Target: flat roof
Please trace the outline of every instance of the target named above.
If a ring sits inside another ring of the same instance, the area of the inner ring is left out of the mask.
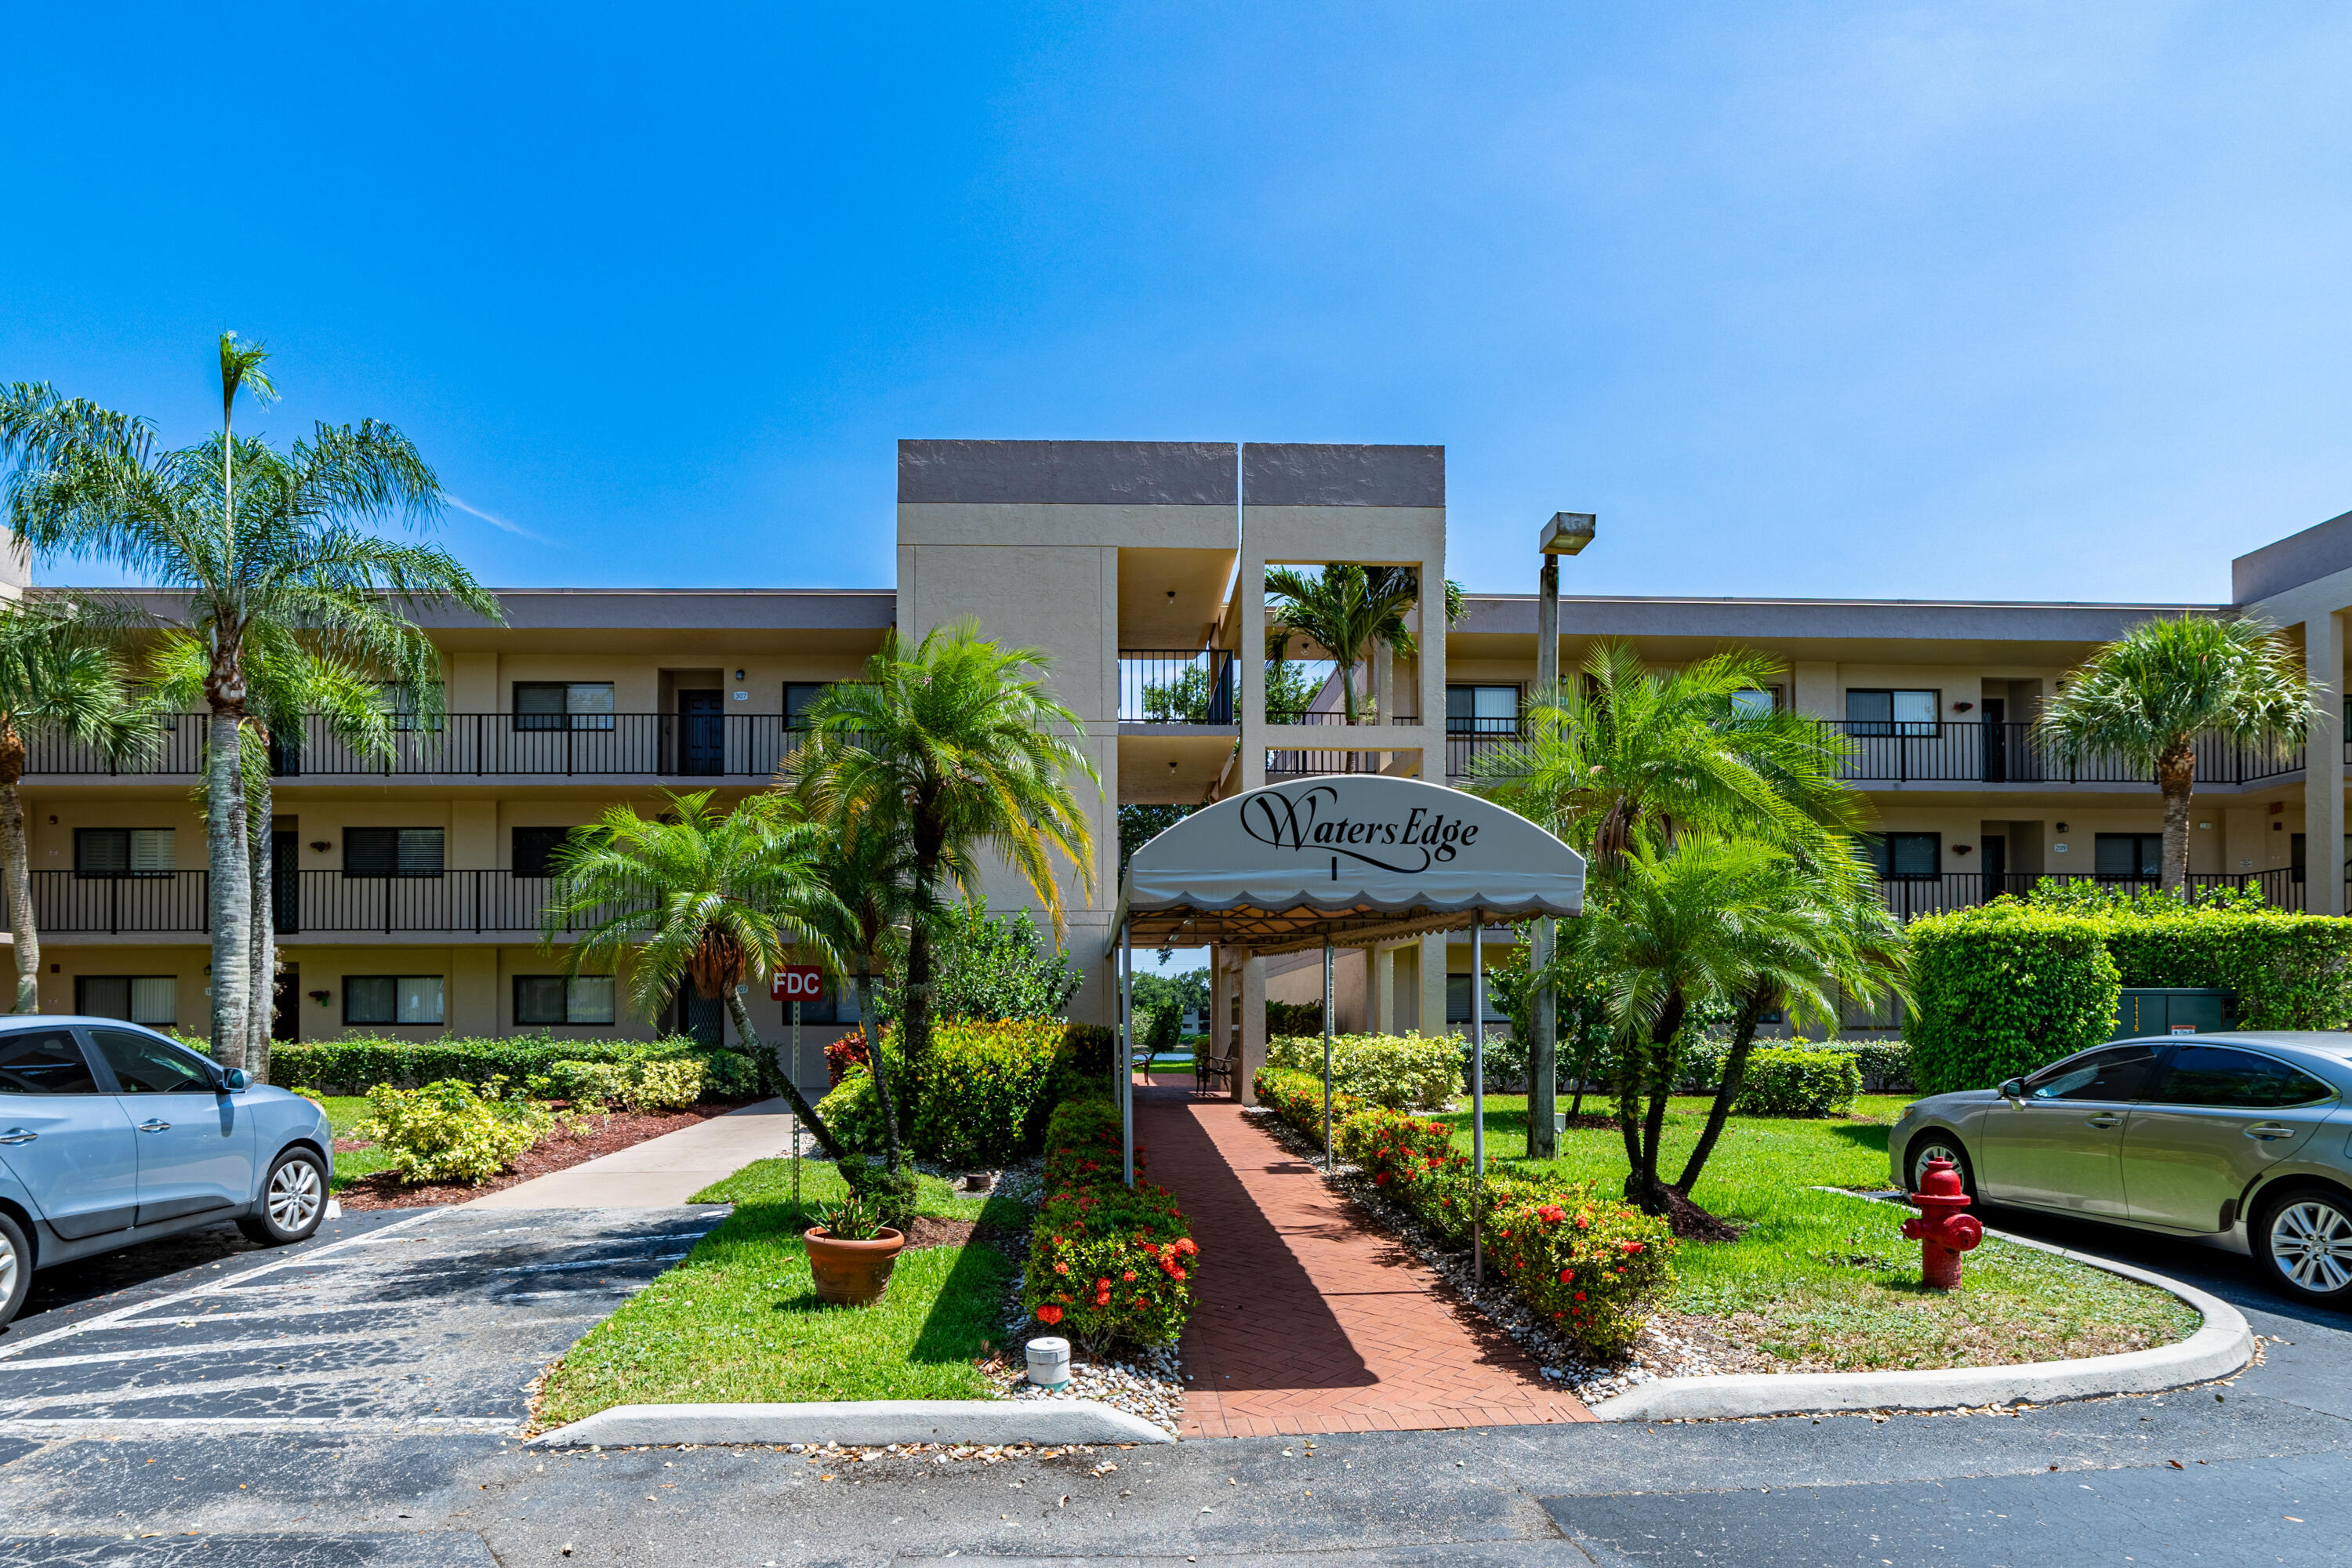
[[[1939,642],[2105,642],[2151,617],[2227,610],[2227,605],[2206,604],[1971,601],[1966,600],[1659,596],[1562,595],[1560,601],[1563,636],[1930,640]],[[1538,595],[1470,593],[1465,595],[1465,619],[1452,629],[1454,636],[1535,636]]]

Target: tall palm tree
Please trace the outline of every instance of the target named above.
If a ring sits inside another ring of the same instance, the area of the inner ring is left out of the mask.
[[[1469,788],[1526,816],[1591,857],[1599,872],[1610,869],[1645,831],[1670,836],[1686,826],[1775,840],[1801,838],[1823,829],[1854,832],[1864,820],[1864,804],[1838,777],[1848,745],[1813,720],[1781,710],[1752,715],[1736,706],[1740,695],[1769,685],[1781,668],[1763,655],[1727,650],[1674,671],[1649,671],[1627,646],[1598,645],[1586,656],[1583,682],[1537,694],[1525,721],[1525,737],[1476,759]]]
[[[745,1047],[756,1055],[765,1049],[741,992],[801,951],[837,966],[841,958],[824,933],[842,929],[849,919],[820,874],[829,830],[804,818],[790,795],[753,795],[728,813],[713,809],[708,790],[666,796],[665,810],[649,818],[625,805],[612,805],[591,827],[574,830],[551,858],[551,883],[542,912],[541,949],[553,950],[567,932],[579,933],[563,950],[563,973],[571,979],[588,968],[613,969],[628,958],[631,1005],[646,1017],[658,1017],[688,984],[704,1000],[722,1000]],[[781,1064],[784,1093],[822,1146],[837,1160],[844,1151],[797,1085],[796,1064]]]
[[[975,623],[961,622],[933,629],[910,649],[892,632],[859,679],[829,687],[806,710],[813,735],[803,758],[808,796],[836,824],[896,840],[906,861],[911,903],[918,915],[936,906],[950,884],[969,896],[978,891],[982,854],[999,858],[1026,882],[1053,921],[1057,942],[1065,930],[1065,909],[1053,862],[1057,855],[1073,863],[1083,887],[1093,887],[1091,828],[1071,783],[1074,774],[1099,783],[1097,770],[1079,742],[1080,722],[1046,687],[1047,658],[1035,648],[1003,648],[982,637]],[[910,1080],[905,1100],[911,1105],[929,1048],[933,1006],[931,921],[917,917],[909,932],[902,1032]]]
[[[213,965],[211,1035],[215,1055],[229,1066],[243,1066],[253,1011],[252,868],[246,793],[238,787],[240,744],[251,693],[246,662],[259,628],[276,626],[357,668],[396,670],[421,690],[438,657],[407,614],[421,605],[459,605],[495,623],[503,619],[495,599],[444,549],[381,537],[366,526],[390,519],[428,527],[443,506],[438,480],[412,443],[392,426],[370,420],[352,426],[320,425],[283,453],[259,440],[235,437],[225,421],[239,391],[257,388],[261,348],[223,340],[224,430],[194,448],[158,452],[150,424],[58,393],[47,384],[15,384],[0,393],[0,455],[15,461],[4,492],[8,525],[34,550],[112,563],[137,576],[185,591],[184,626],[205,644],[207,833]]]
[[[111,646],[111,634],[71,602],[39,596],[0,608],[0,851],[6,862],[8,911],[17,972],[13,1012],[38,1012],[37,981],[41,954],[29,874],[28,849],[19,789],[30,741],[47,737],[83,742],[118,758],[131,756],[152,740],[153,727],[147,710],[131,694],[128,669]]]
[[[1264,588],[1268,597],[1269,659],[1285,656],[1291,637],[1302,637],[1325,650],[1337,665],[1346,723],[1356,726],[1361,719],[1355,671],[1381,644],[1406,658],[1417,653],[1417,642],[1406,616],[1421,600],[1418,574],[1413,568],[1330,563],[1312,575],[1290,567],[1271,567],[1265,572]],[[1444,607],[1449,624],[1463,617],[1460,585],[1446,582]]]
[[[390,761],[396,753],[395,710],[403,721],[417,712],[436,723],[441,711],[441,687],[436,678],[419,689],[403,683],[415,671],[394,671],[389,680],[314,650],[286,627],[268,622],[251,627],[244,664],[247,688],[247,715],[239,730],[239,771],[251,888],[250,970],[253,1002],[247,1016],[246,1065],[254,1080],[268,1083],[278,962],[273,853],[275,741],[282,745],[299,741],[306,717],[320,716],[329,732],[359,755]],[[192,710],[201,703],[210,664],[208,648],[195,635],[177,628],[164,632],[149,656],[150,696],[157,710],[176,714]],[[209,776],[196,791],[208,808]]]
[[[2043,708],[2036,727],[2045,747],[2062,762],[2105,752],[2154,773],[2164,803],[2160,887],[2181,891],[2188,878],[2189,816],[2195,780],[2197,738],[2208,731],[2240,744],[2300,743],[2325,689],[2308,680],[2284,635],[2260,616],[2184,615],[2178,618],[2147,620],[2096,652]],[[2342,858],[2336,847],[2326,847],[2328,862]]]

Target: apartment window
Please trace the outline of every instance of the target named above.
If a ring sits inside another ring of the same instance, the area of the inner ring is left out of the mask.
[[[1881,880],[1926,880],[1940,876],[1940,833],[1898,832],[1866,837],[1863,841]]]
[[[1745,689],[1731,694],[1730,704],[1733,717],[1737,719],[1749,719],[1769,717],[1782,707],[1782,688],[1774,686]]]
[[[511,869],[517,877],[545,877],[552,874],[551,859],[555,852],[566,840],[572,830],[568,826],[515,826],[511,831]]]
[[[439,1025],[443,1022],[444,984],[443,976],[373,976],[352,975],[343,979],[343,1022],[348,1025]]]
[[[175,868],[173,830],[169,828],[76,828],[75,833],[75,869],[84,877],[169,875]]]
[[[141,976],[82,975],[76,979],[76,1012],[81,1016],[115,1018],[152,1026],[167,1026],[176,1024],[177,979],[171,975]]]
[[[1446,727],[1449,733],[1511,735],[1517,733],[1519,720],[1519,689],[1515,685],[1449,685],[1446,689]]]
[[[816,998],[801,1001],[801,1022],[811,1024],[856,1023],[859,1021],[854,982],[840,980],[828,973],[822,979],[820,994]],[[791,1003],[783,1005],[783,1017],[786,1024],[792,1020]]]
[[[1473,986],[1474,977],[1468,974],[1448,974],[1447,983],[1446,1020],[1449,1026],[1457,1024],[1466,1026],[1472,1021]],[[1507,1022],[1507,1016],[1499,1010],[1490,980],[1486,991],[1486,1019],[1488,1024]]]
[[[343,876],[348,877],[440,877],[444,870],[444,829],[437,827],[349,827],[344,830]]]
[[[514,685],[515,729],[524,731],[612,731],[614,727],[614,685],[609,682],[519,682]]]
[[[1847,732],[1855,735],[1932,736],[1937,733],[1940,700],[1939,691],[1883,689],[1850,689],[1845,692]]]
[[[439,731],[443,728],[443,717],[437,714],[428,718],[420,711],[419,692],[415,687],[402,684],[380,683],[378,689],[378,701],[389,719],[391,728],[396,731]]]
[[[614,979],[611,976],[516,975],[514,979],[514,1020],[517,1025],[609,1025],[614,1022]]]
[[[2156,879],[2161,876],[2161,855],[2163,837],[2160,833],[2099,833],[2095,836],[2094,876],[2103,879]]]
[[[804,712],[828,687],[825,683],[785,683],[783,689],[783,704],[786,729],[801,731],[810,727]]]

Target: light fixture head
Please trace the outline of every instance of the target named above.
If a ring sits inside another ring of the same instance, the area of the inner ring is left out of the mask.
[[[331,842],[325,840],[310,841],[309,847],[315,852],[324,853],[331,848]]]
[[[1576,554],[1593,541],[1596,528],[1596,514],[1560,511],[1555,514],[1543,529],[1539,540],[1539,551],[1546,554]]]
[[[739,681],[743,680],[746,677],[746,671],[742,668],[739,668],[734,671],[734,679]]]

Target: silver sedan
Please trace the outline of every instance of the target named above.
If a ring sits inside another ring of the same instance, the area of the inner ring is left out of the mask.
[[[2273,1286],[2302,1300],[2352,1306],[2352,1034],[2334,1032],[2233,1032],[2120,1041],[2092,1048],[1995,1089],[1936,1095],[1906,1105],[1889,1136],[1890,1173],[1906,1190],[1917,1191],[1928,1159],[1953,1159],[1969,1193],[1984,1200],[2220,1242],[2248,1252]]]

